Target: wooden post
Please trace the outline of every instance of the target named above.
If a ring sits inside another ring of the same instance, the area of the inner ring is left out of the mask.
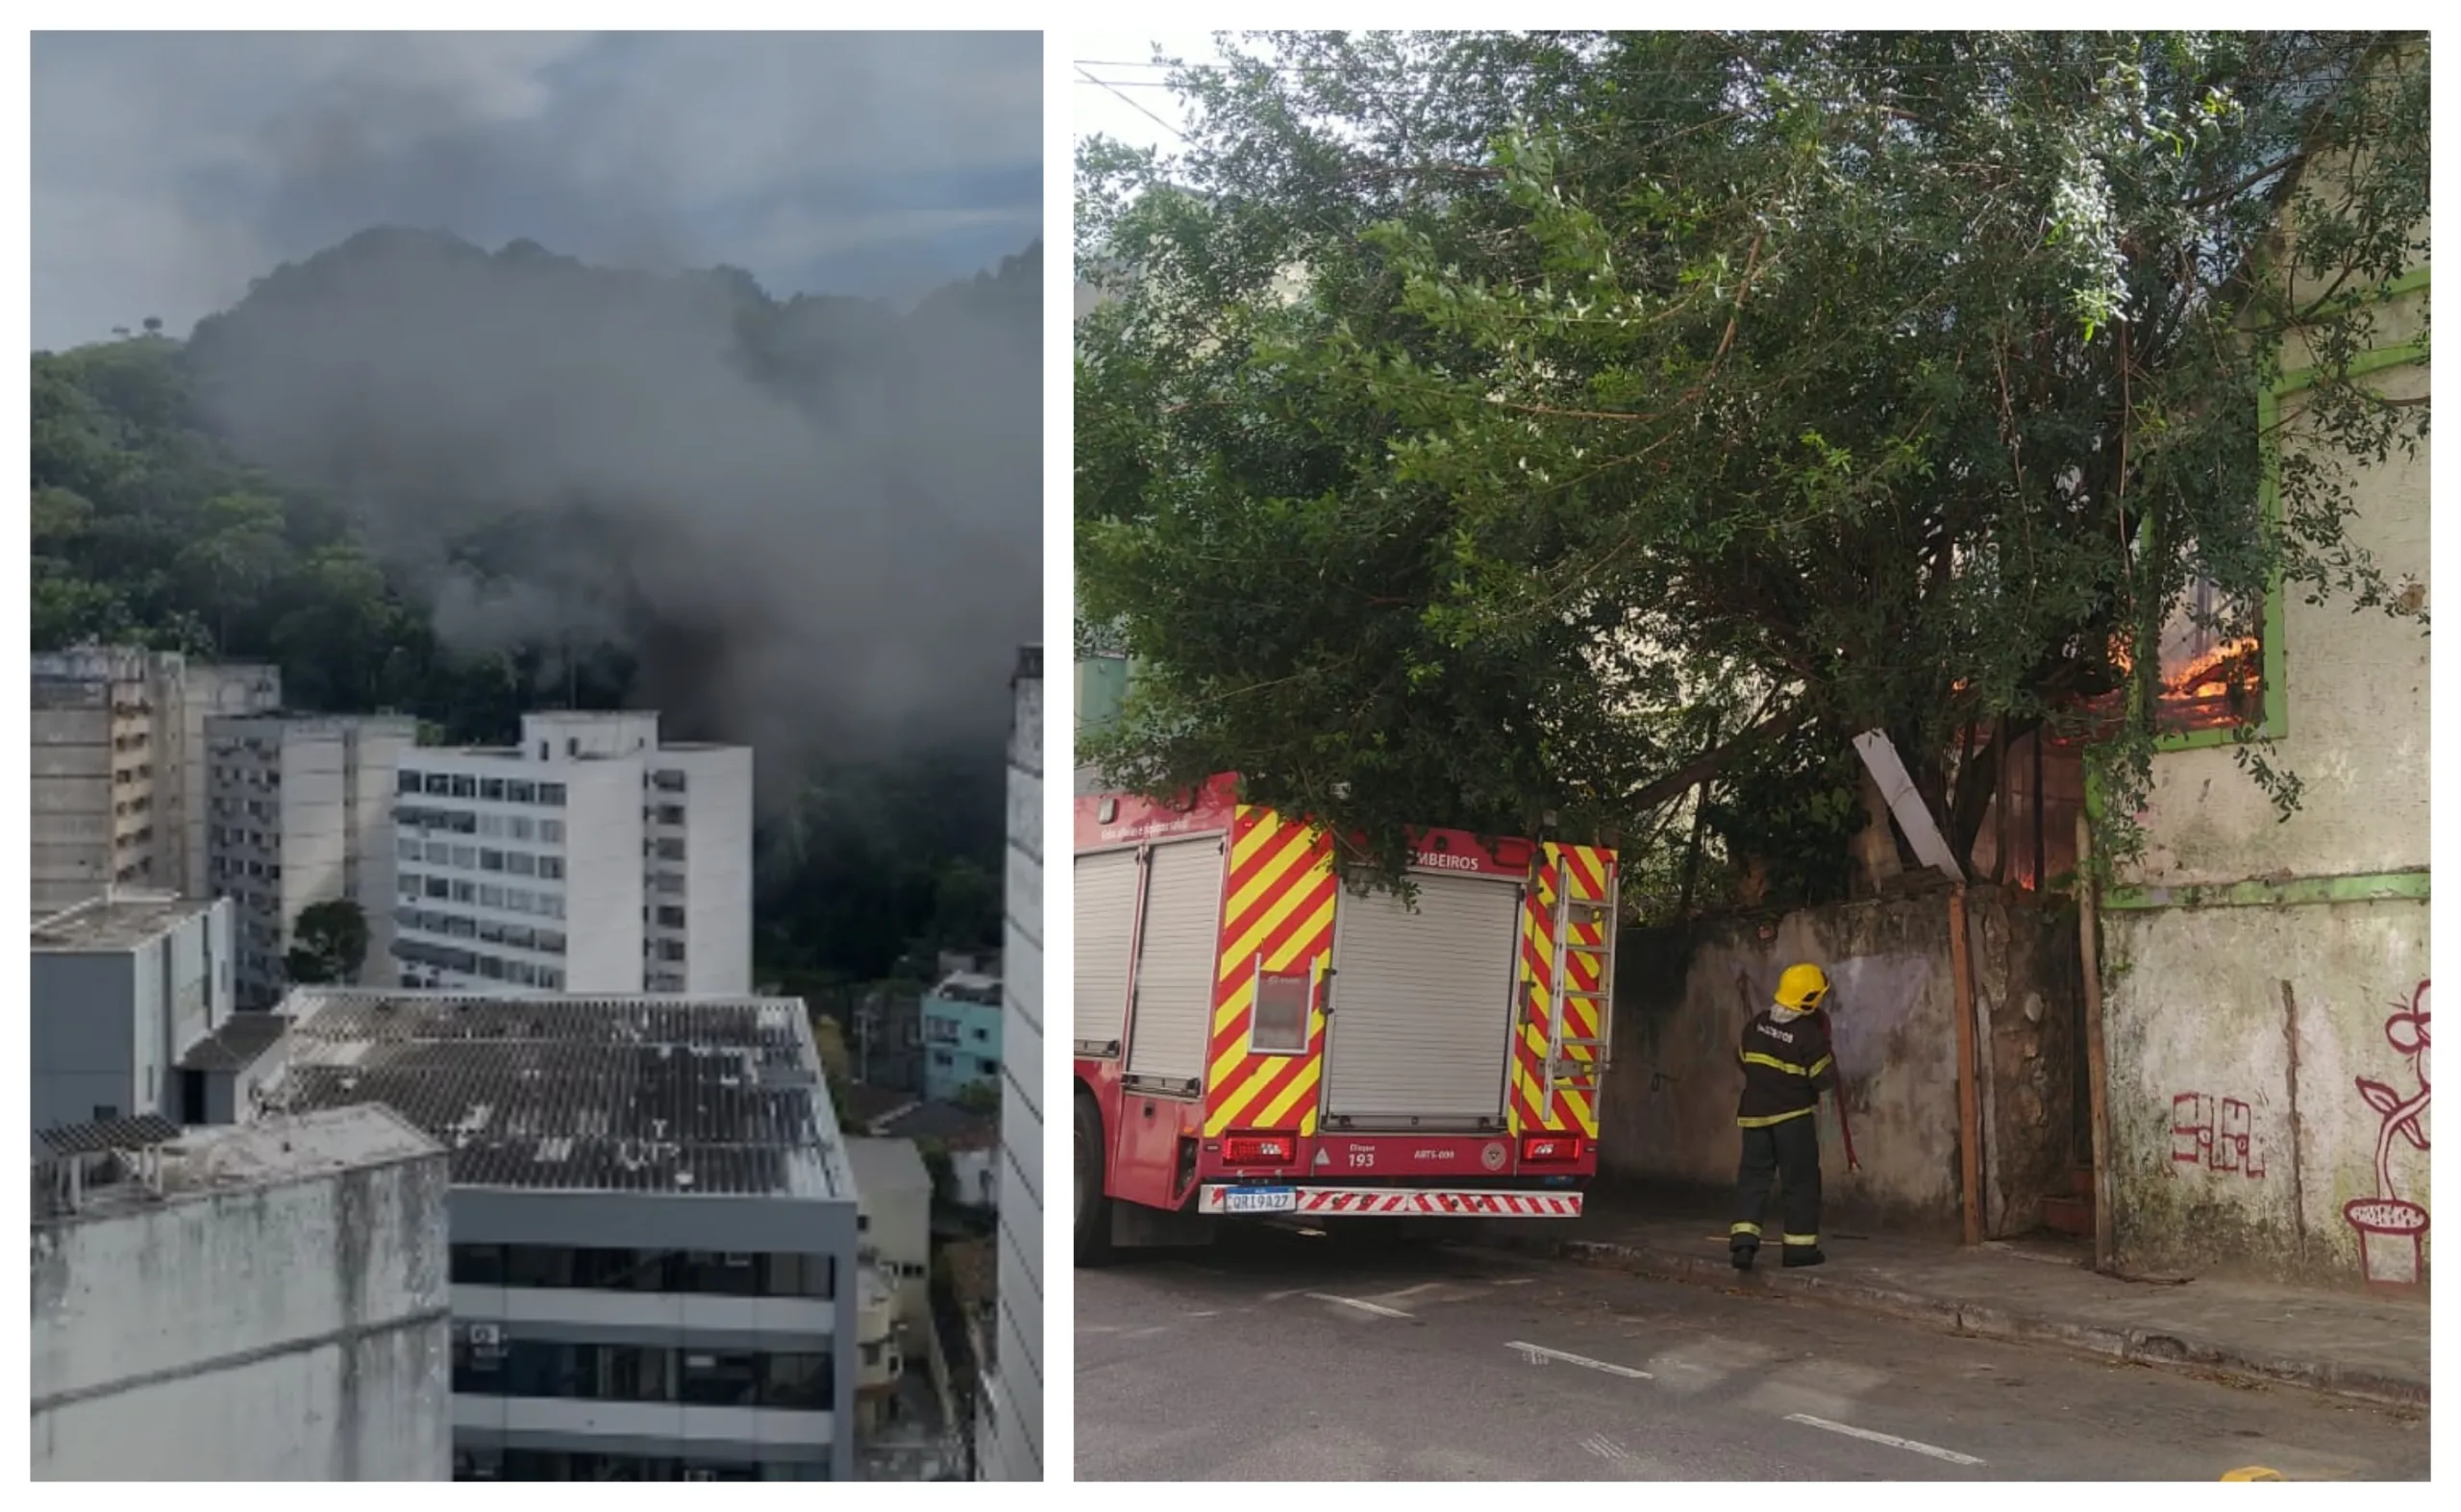
[[[2099,887],[2092,878],[2090,817],[2080,811],[2076,823],[2079,931],[2084,998],[2094,1197],[2095,1269],[2107,1273],[2115,1269],[2115,1243],[2113,1235],[2113,1187],[2109,1155],[2107,1065],[2104,1040],[2102,986],[2099,959]]]
[[[1951,948],[1955,998],[1960,1130],[1959,1152],[1961,1172],[1964,1244],[1978,1245],[1983,1237],[1977,1043],[1965,887],[1959,884],[1950,895]]]

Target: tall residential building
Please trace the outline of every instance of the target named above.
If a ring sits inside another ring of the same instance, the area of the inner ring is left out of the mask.
[[[183,854],[180,889],[194,897],[211,896],[210,790],[211,785],[209,726],[213,719],[274,713],[282,708],[283,692],[278,666],[255,664],[189,662],[184,671],[170,764],[178,770],[183,828]]]
[[[660,745],[656,713],[530,713],[515,748],[409,751],[396,774],[394,954],[404,984],[464,991],[663,992],[726,997],[750,991],[752,941],[752,752],[743,746]]]
[[[234,1009],[233,914],[229,901],[191,899],[161,891],[97,897],[33,925],[29,1005],[33,1128],[37,1131],[62,1126],[158,1114],[181,1117],[183,1090],[173,1076],[185,1053],[230,1022]]]
[[[209,890],[235,900],[239,1000],[251,1009],[277,1003],[286,985],[285,956],[301,911],[317,903],[347,900],[360,905],[369,927],[368,948],[357,980],[374,987],[393,982],[394,847],[390,815],[401,757],[416,746],[416,723],[408,717],[276,714],[209,718],[197,768],[208,772]]]
[[[37,1481],[443,1481],[452,1469],[445,1150],[386,1108],[365,1106],[187,1132],[158,1117],[66,1128],[37,1139],[32,1244],[32,1475]]]
[[[1013,683],[1014,708],[1008,751],[1007,867],[1005,880],[1000,1192],[998,1204],[997,1325],[983,1374],[982,1409],[978,1434],[979,1473],[989,1480],[1043,1479],[1042,1368],[1043,1214],[1042,934],[1042,648],[1025,647]]]
[[[806,1012],[800,1000],[735,998],[519,998],[299,988],[285,1004],[290,1032],[263,1103],[272,1113],[383,1103],[449,1148],[455,1475],[472,1479],[854,1479],[855,1404],[867,1351],[888,1370],[896,1292],[863,1264],[858,1195]]]
[[[213,712],[247,712],[280,705],[279,671],[269,666],[192,664],[180,655],[135,648],[89,647],[37,655],[32,663],[32,895],[37,914],[56,911],[120,885],[206,894],[203,842],[204,771],[192,755],[201,749],[203,720]]]

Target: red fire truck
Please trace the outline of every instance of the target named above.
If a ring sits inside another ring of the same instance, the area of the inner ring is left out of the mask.
[[[1235,780],[1224,776],[1174,805],[1112,793],[1078,796],[1075,807],[1075,1243],[1080,1265],[1102,1261],[1116,1246],[1200,1241],[1227,1215],[1291,1215],[1303,1219],[1578,1216],[1596,1160],[1600,1094],[1606,1064],[1618,882],[1614,853],[1601,848],[1513,840],[1487,845],[1463,830],[1428,830],[1413,838],[1412,897],[1343,885],[1328,835],[1287,815],[1238,801]]]

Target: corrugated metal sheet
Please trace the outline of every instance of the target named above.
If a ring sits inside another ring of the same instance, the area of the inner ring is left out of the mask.
[[[1224,859],[1221,836],[1153,847],[1127,1072],[1131,1077],[1194,1084],[1201,1083],[1211,1018]]]
[[[1135,851],[1127,850],[1079,857],[1075,863],[1074,925],[1075,996],[1073,1037],[1078,1047],[1098,1050],[1123,1039],[1139,869]]]
[[[1396,895],[1380,891],[1364,898],[1345,890],[1336,905],[1332,1004],[1326,1056],[1327,1116],[1373,1119],[1422,1118],[1462,1121],[1502,1115],[1518,941],[1521,888],[1506,881],[1418,874],[1417,912],[1406,911]]]

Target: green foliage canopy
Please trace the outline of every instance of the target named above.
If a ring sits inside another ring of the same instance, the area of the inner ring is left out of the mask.
[[[2208,629],[2246,631],[2270,579],[2397,612],[2380,568],[2347,538],[2352,474],[2424,437],[2426,407],[2389,403],[2349,367],[2384,332],[2380,292],[2426,260],[2428,72],[2425,39],[2376,34],[1274,34],[1226,65],[1179,72],[1193,125],[1172,159],[1090,142],[1079,157],[1080,269],[1111,298],[1079,326],[1077,502],[1081,612],[1139,658],[1143,677],[1123,721],[1088,742],[1113,779],[1153,791],[1235,769],[1259,800],[1313,812],[1396,866],[1414,822],[1618,836],[1701,780],[1728,771],[1738,792],[1821,774],[1794,827],[1842,837],[1853,817],[1828,780],[1849,734],[1887,731],[1959,846],[1970,850],[1993,783],[1990,759],[1951,760],[1965,731],[2076,724],[2080,704],[2128,688],[2107,779],[2125,816],[2150,770],[2156,635],[2200,582],[2216,589]],[[2257,395],[2302,348],[2318,368],[2301,446],[2276,464],[2257,434]],[[2242,754],[2287,812],[2297,782],[2250,743]],[[2258,508],[2269,464],[2283,501],[2277,525]]]

